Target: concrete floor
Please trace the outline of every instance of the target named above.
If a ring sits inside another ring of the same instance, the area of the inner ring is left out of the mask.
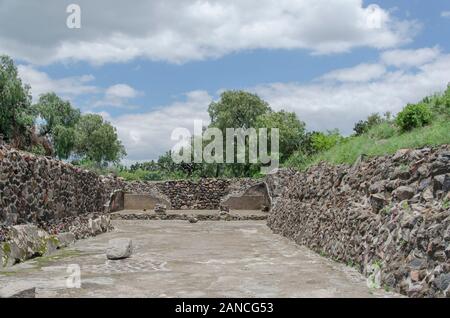
[[[97,237],[79,241],[69,248],[62,250],[50,257],[38,258],[22,263],[0,272],[0,296],[7,297],[29,288],[36,288],[36,297],[391,297],[397,295],[367,288],[364,278],[355,270],[324,258],[280,236],[272,234],[263,221],[208,221],[191,224],[186,221],[114,221],[115,231]],[[135,247],[132,258],[118,261],[108,261],[104,253],[110,238],[128,237],[132,239]],[[68,274],[67,269],[69,264],[78,264],[81,269],[81,288],[66,288]]]

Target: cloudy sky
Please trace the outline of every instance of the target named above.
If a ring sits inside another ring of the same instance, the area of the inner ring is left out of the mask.
[[[0,53],[12,56],[18,65],[22,80],[31,85],[34,99],[44,92],[54,91],[70,101],[84,112],[100,113],[115,125],[128,151],[126,162],[154,159],[174,144],[169,137],[175,127],[193,128],[193,119],[208,121],[207,105],[227,89],[243,89],[257,93],[271,104],[272,108],[295,111],[311,131],[338,128],[345,134],[349,134],[355,122],[374,112],[397,111],[409,102],[415,102],[427,95],[443,90],[450,81],[450,1],[436,0],[377,0],[373,2],[357,0],[141,0],[128,1],[108,0],[43,0],[37,1],[15,0],[0,0]],[[73,2],[81,7],[81,29],[68,29],[66,8]]]

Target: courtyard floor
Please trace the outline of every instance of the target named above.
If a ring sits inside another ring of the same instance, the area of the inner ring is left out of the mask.
[[[78,241],[73,245],[48,257],[37,258],[0,271],[0,297],[7,297],[34,287],[36,297],[390,297],[397,296],[380,289],[369,289],[363,276],[354,269],[327,259],[278,235],[273,234],[263,221],[205,221],[192,224],[186,221],[159,221],[115,220],[113,224],[116,230],[96,237]],[[106,260],[105,251],[110,239],[124,237],[133,239],[134,252],[131,258],[117,261]],[[68,268],[73,263],[81,269],[81,288],[67,288]]]

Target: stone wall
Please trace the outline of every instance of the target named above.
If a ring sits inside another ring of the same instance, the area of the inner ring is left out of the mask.
[[[93,173],[54,159],[35,155],[13,149],[5,145],[0,145],[0,266],[10,266],[35,256],[49,255],[56,249],[66,246],[76,239],[84,238],[102,233],[111,229],[109,216],[105,215],[110,199],[114,197],[114,190],[121,187],[122,181],[116,178],[104,178]]]
[[[103,211],[105,203],[109,200],[110,191],[114,186],[109,179],[107,183],[95,173],[84,170],[60,161],[19,151],[5,146],[0,146],[0,224],[12,225],[28,223],[41,224],[85,213]]]
[[[184,180],[153,182],[126,182],[122,179],[111,176],[99,176],[94,173],[66,163],[61,161],[16,150],[3,145],[0,148],[0,226],[32,223],[44,227],[60,220],[89,213],[113,211],[123,209],[123,201],[124,193],[144,193],[156,198],[160,198],[162,202],[169,202],[171,209],[218,209],[222,199],[230,193],[253,186],[259,182],[251,179],[201,179],[197,181]],[[1,227],[0,237],[4,236]]]
[[[424,297],[433,296],[450,297],[450,246],[450,147],[446,145],[435,149],[401,150],[394,155],[360,160],[353,166],[342,165],[336,166],[321,164],[305,171],[284,175],[283,186],[284,190],[272,208],[268,221],[269,226],[272,230],[333,259],[355,266],[368,277],[368,282],[372,285],[390,288],[412,297]]]
[[[256,180],[248,179],[211,179],[200,179],[196,181],[188,180],[161,181],[155,182],[147,182],[143,181],[129,182],[124,183],[124,190],[129,193],[144,194],[150,194],[155,197],[159,196],[162,200],[170,202],[170,208],[175,210],[182,209],[218,209],[222,199],[230,193],[249,188],[261,182]]]

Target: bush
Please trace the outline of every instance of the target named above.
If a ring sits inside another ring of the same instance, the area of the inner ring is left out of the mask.
[[[399,127],[402,131],[408,131],[414,128],[420,127],[425,125],[431,122],[432,118],[432,113],[430,109],[427,104],[422,103],[417,104],[409,104],[397,115],[396,122]]]
[[[319,152],[327,150],[333,147],[337,144],[343,140],[343,138],[336,129],[333,131],[328,131],[326,134],[321,132],[317,132],[312,134],[311,139],[313,147],[315,151],[315,152]]]
[[[366,121],[361,120],[355,124],[354,128],[353,129],[355,132],[355,136],[359,136],[371,130],[372,128],[387,122],[391,122],[391,114],[390,112],[386,112],[383,117],[381,116],[377,113],[373,113],[367,117]]]
[[[396,133],[396,129],[393,124],[391,124],[387,122],[384,122],[370,129],[368,133],[369,137],[370,137],[377,140],[383,139],[387,139],[393,137]]]
[[[437,94],[431,97],[428,97],[424,100],[430,104],[431,109],[436,116],[445,116],[450,117],[450,87],[442,94]]]
[[[124,169],[124,170],[117,172],[118,176],[123,178],[127,181],[134,181],[138,180],[151,181],[158,181],[163,179],[163,178],[160,172],[156,171],[147,171],[142,169],[138,169],[133,171]]]
[[[283,165],[283,166],[288,167],[293,167],[299,169],[300,169],[305,166],[308,162],[310,158],[310,156],[306,155],[301,151],[298,151],[296,152],[288,158],[288,159]]]
[[[362,120],[361,120],[357,122],[354,127],[353,130],[354,131],[356,136],[359,136],[367,132],[368,128],[367,126],[367,122]]]

